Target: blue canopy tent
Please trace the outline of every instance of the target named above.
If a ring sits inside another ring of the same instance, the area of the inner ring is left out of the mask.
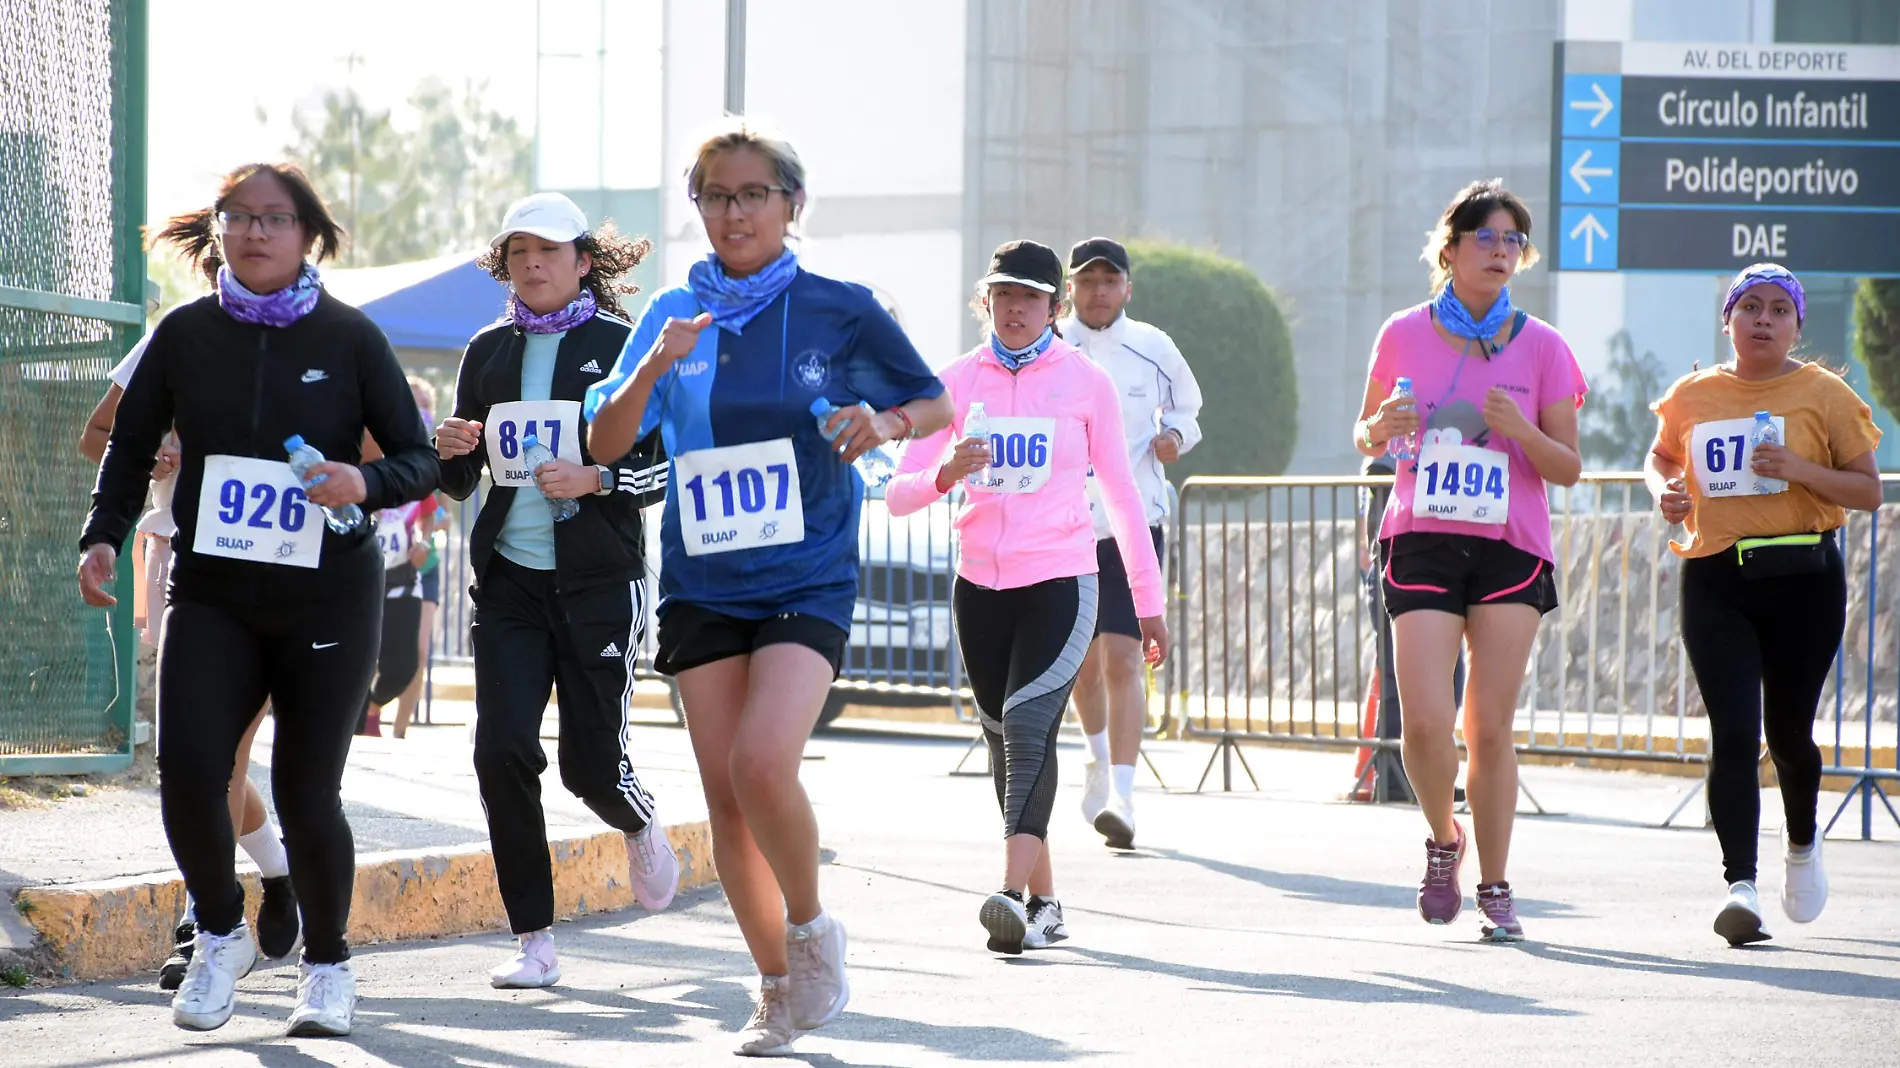
[[[476,252],[467,252],[412,263],[370,268],[324,270],[324,287],[334,296],[361,309],[382,329],[406,365],[447,363],[452,368],[470,337],[496,320],[505,312],[506,289],[475,264]]]

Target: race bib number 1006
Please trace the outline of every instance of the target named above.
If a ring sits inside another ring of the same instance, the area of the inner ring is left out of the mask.
[[[990,421],[990,466],[981,473],[987,478],[982,484],[972,483],[972,488],[995,493],[1031,493],[1039,491],[1048,482],[1052,468],[1052,456],[1056,420],[1052,418],[1020,417],[992,417]]]
[[[675,457],[671,478],[676,489],[681,538],[688,557],[801,542],[804,536],[801,488],[792,439],[783,438],[735,446],[698,450]]]

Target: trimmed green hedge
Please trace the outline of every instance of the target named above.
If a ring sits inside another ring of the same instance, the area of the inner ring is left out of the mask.
[[[1891,414],[1900,417],[1900,279],[1866,278],[1858,283],[1853,303],[1854,343],[1855,355],[1866,368],[1872,391],[1877,402]]]
[[[1171,243],[1140,241],[1129,243],[1133,295],[1127,310],[1132,318],[1153,324],[1169,334],[1191,366],[1205,399],[1199,418],[1205,437],[1200,445],[1167,470],[1175,483],[1194,474],[1278,475],[1287,468],[1298,437],[1298,391],[1290,333],[1280,300],[1244,263],[1204,250]]]

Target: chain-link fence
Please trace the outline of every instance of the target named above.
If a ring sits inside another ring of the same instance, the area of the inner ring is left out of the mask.
[[[74,449],[88,415],[106,388],[108,370],[133,344],[143,324],[144,269],[138,230],[144,215],[145,0],[6,0],[0,9],[0,236],[0,774],[109,770],[130,762],[133,685],[130,566],[120,567],[120,608],[108,614],[82,605],[74,578],[76,545],[96,472]]]

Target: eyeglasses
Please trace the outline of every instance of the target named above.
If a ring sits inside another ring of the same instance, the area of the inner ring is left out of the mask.
[[[764,208],[773,192],[790,195],[792,191],[781,186],[747,186],[732,194],[720,192],[705,192],[693,195],[693,199],[703,217],[715,218],[726,214],[731,205],[737,203],[744,214],[754,214]]]
[[[287,231],[298,222],[299,216],[293,213],[277,212],[257,214],[233,211],[220,211],[216,216],[222,231],[227,234],[240,234],[248,232],[254,220],[260,225],[266,235],[274,235]]]
[[[1529,236],[1522,231],[1512,230],[1501,231],[1488,227],[1469,232],[1479,249],[1487,252],[1495,250],[1501,240],[1514,251],[1520,254],[1529,246]]]

